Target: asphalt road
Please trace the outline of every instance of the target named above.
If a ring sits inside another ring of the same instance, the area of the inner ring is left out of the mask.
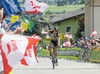
[[[56,66],[56,69],[52,69],[52,64],[50,59],[48,58],[38,58],[39,62],[38,64],[31,66],[28,67],[24,66],[23,66],[19,64],[16,65],[13,70],[13,74],[100,74],[100,64],[90,63],[85,63],[76,61],[63,59],[59,59],[59,66]]]

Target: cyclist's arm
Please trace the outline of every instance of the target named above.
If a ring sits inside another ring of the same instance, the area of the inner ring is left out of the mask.
[[[58,35],[58,46],[60,46],[60,37]]]
[[[25,31],[20,28],[18,28],[14,31],[10,31],[6,33],[11,34],[21,34]]]

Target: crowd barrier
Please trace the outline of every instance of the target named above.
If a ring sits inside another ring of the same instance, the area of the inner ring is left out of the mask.
[[[79,58],[80,53],[81,49],[82,48],[59,48],[58,53],[58,57],[60,58],[64,58],[69,59],[78,60]]]
[[[87,50],[88,51],[84,53],[86,54],[82,55],[83,50],[85,50],[87,49],[75,48],[59,48],[58,51],[58,57],[61,58],[69,59],[78,60],[83,60],[91,62],[100,62],[100,48],[90,49],[92,50]],[[40,49],[42,50],[38,50],[37,56],[44,57],[49,57],[49,51],[46,49]],[[80,57],[85,57],[81,59],[80,58]],[[84,58],[85,58],[85,59],[84,60]]]
[[[99,64],[100,60],[100,48],[94,48],[96,49],[92,49],[91,52],[89,60],[91,62],[98,62]]]
[[[59,48],[58,51],[58,57],[61,58],[71,59],[78,60],[79,59],[79,55],[81,50],[81,48]],[[38,51],[37,56],[44,57],[49,57],[49,51],[46,49],[42,49]]]

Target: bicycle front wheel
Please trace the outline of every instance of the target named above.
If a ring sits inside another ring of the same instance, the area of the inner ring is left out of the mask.
[[[52,61],[53,69],[55,69],[55,60],[53,56]]]

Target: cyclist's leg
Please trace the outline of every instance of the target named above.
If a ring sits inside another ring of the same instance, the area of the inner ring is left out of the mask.
[[[57,51],[57,47],[54,47],[54,53],[56,59],[58,55]]]
[[[53,45],[50,41],[50,43],[48,47],[49,52],[50,56],[51,59],[52,53],[52,49]]]
[[[56,65],[58,65],[58,57],[57,46],[54,46],[54,50],[55,60]]]

